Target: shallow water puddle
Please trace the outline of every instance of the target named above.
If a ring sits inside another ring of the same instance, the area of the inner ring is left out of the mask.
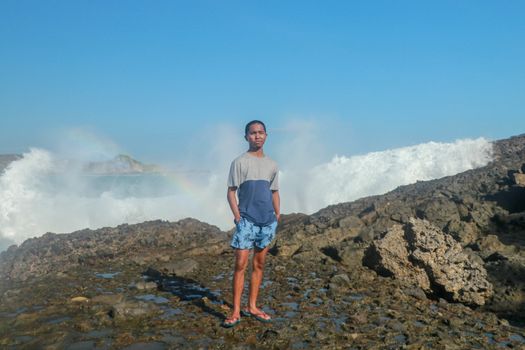
[[[510,340],[515,342],[524,343],[525,343],[525,338],[522,336],[518,334],[511,334],[509,337]]]
[[[100,278],[107,279],[112,279],[117,275],[121,273],[119,272],[115,272],[113,273],[95,273],[95,276]]]
[[[25,343],[30,341],[34,339],[34,337],[25,335],[23,335],[15,337],[15,340],[19,342]]]
[[[425,323],[424,323],[420,321],[416,320],[417,321],[413,321],[414,326],[419,327],[425,327]]]
[[[512,347],[512,345],[510,341],[506,340],[502,340],[500,341],[495,339],[495,334],[488,332],[484,333],[484,334],[487,338],[487,340],[489,344],[496,344],[501,347]]]
[[[87,350],[96,349],[94,341],[83,341],[75,343],[69,345],[67,348],[69,350]]]
[[[403,334],[398,334],[400,335],[396,335],[394,338],[395,341],[400,344],[406,344],[407,340],[407,337]]]
[[[112,334],[112,331],[110,330],[94,330],[87,333],[86,332],[86,336],[90,338],[102,338]]]
[[[303,294],[303,299],[308,299],[310,295],[310,293],[314,290],[310,288],[308,288]]]
[[[282,306],[286,308],[290,309],[294,311],[297,311],[299,308],[299,304],[295,302],[284,302],[286,303],[281,303]]]
[[[342,316],[340,317],[336,317],[332,318],[332,321],[334,324],[337,332],[343,332],[342,326],[345,324],[348,318],[346,316]]]
[[[155,303],[158,304],[168,303],[169,301],[169,300],[163,297],[154,295],[152,294],[147,294],[145,295],[135,296],[136,299],[144,301],[150,301]]]
[[[177,316],[184,314],[184,312],[182,309],[178,308],[168,308],[163,310],[165,311],[161,317],[163,319],[167,319],[172,317]]]
[[[16,317],[21,314],[29,310],[25,307],[22,307],[17,309],[13,312],[4,312],[0,313],[0,318],[12,318]]]
[[[67,316],[63,317],[62,317],[51,319],[45,322],[45,323],[50,324],[58,324],[71,320],[71,317]]]
[[[364,297],[364,295],[359,293],[355,293],[348,295],[346,298],[353,301],[359,301],[363,299]]]
[[[221,280],[225,278],[225,273],[223,272],[221,273],[220,273],[217,275],[212,277],[213,282],[214,281],[218,281]]]
[[[151,342],[149,343],[136,343],[128,346],[122,349],[123,350],[163,350],[166,348],[165,344],[158,342]]]
[[[268,287],[274,283],[272,280],[264,280],[261,285],[262,290],[263,289]]]

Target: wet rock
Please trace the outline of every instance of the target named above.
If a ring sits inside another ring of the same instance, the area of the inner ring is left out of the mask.
[[[95,348],[95,342],[93,341],[80,341],[82,342],[78,342],[68,345],[66,348],[66,350],[91,350]]]
[[[339,255],[341,263],[347,267],[355,269],[360,266],[364,255],[364,248],[357,246],[347,246],[340,250]]]
[[[136,343],[122,348],[122,350],[162,350],[166,349],[166,347],[164,343],[158,342],[150,342],[146,343],[142,342],[140,343]]]
[[[455,219],[449,221],[445,227],[443,231],[451,235],[459,242],[463,245],[466,245],[470,243],[475,241],[478,237],[479,232],[475,225],[472,223],[467,222]]]
[[[332,277],[328,286],[329,288],[329,294],[332,296],[343,293],[346,293],[351,285],[351,282],[347,274],[337,274]]]
[[[425,293],[422,288],[416,287],[412,287],[414,288],[404,288],[403,291],[406,295],[411,296],[417,299],[422,300],[426,300],[427,298]]]
[[[144,302],[140,301],[129,300],[125,300],[116,304],[111,307],[110,316],[118,320],[123,320],[138,317],[142,317],[154,313],[159,312],[159,308],[153,303]]]
[[[125,297],[123,294],[101,294],[103,295],[98,295],[93,297],[91,300],[94,303],[98,303],[102,304],[111,305],[119,303],[123,301]]]
[[[500,255],[504,255],[511,256],[517,253],[518,251],[517,247],[512,245],[505,245],[499,240],[498,236],[490,234],[482,238],[475,244],[476,250],[478,250],[482,258],[486,258],[491,255],[495,253],[499,253]]]
[[[186,276],[192,273],[196,269],[198,268],[198,263],[194,260],[190,258],[185,259],[176,261],[161,265],[160,270],[165,273],[180,276]]]
[[[297,253],[300,249],[302,246],[302,244],[285,244],[287,245],[282,245],[278,246],[278,254],[281,256],[286,257],[290,257]]]

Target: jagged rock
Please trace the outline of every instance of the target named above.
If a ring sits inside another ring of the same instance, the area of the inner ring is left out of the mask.
[[[521,173],[514,173],[513,176],[513,181],[515,185],[521,186],[525,186],[525,174]]]
[[[450,236],[445,234],[426,220],[412,218],[404,227],[397,225],[391,228],[383,238],[374,241],[366,252],[363,263],[384,275],[392,276],[406,283],[420,287],[426,292],[441,296],[453,301],[476,305],[483,305],[486,299],[492,296],[493,291],[491,283],[487,279],[487,272],[477,259],[464,252],[460,245]]]
[[[478,230],[475,224],[455,219],[448,222],[443,231],[451,235],[459,242],[463,245],[467,245],[470,243],[475,241],[478,237]]]
[[[361,266],[361,262],[363,257],[364,251],[361,247],[357,247],[352,245],[346,247],[342,249],[338,252],[340,259],[341,263],[346,266],[353,270],[357,267]]]
[[[413,264],[409,259],[409,252],[407,243],[405,237],[403,226],[399,225],[395,225],[380,239],[374,240],[365,253],[363,260],[363,264],[371,268],[380,274],[386,276],[393,276],[403,281],[411,281],[414,285],[418,286],[427,292],[431,292],[430,281],[424,269],[419,266]]]
[[[289,245],[279,246],[278,249],[278,254],[281,256],[286,257],[290,257],[292,256],[299,251],[302,245],[300,244],[287,244]]]
[[[349,216],[339,220],[338,224],[340,228],[348,230],[355,230],[361,226],[362,224],[363,226],[363,221],[359,218],[355,216]]]
[[[436,225],[441,228],[444,228],[447,223],[451,220],[459,220],[460,218],[457,206],[452,200],[441,195],[434,194],[433,196],[429,198],[418,206],[417,213],[418,217],[422,218],[434,223]]]
[[[329,287],[329,291],[331,296],[334,296],[338,294],[347,292],[350,286],[351,286],[351,282],[349,277],[347,274],[341,273],[343,274],[337,274],[333,276],[330,280],[328,287]]]
[[[512,245],[506,245],[502,243],[496,235],[488,235],[480,239],[475,245],[477,249],[480,253],[481,257],[486,258],[494,253],[498,253],[502,255],[513,255],[518,252],[518,248]]]
[[[423,220],[412,219],[406,230],[406,235],[412,259],[426,270],[435,292],[444,292],[451,300],[469,304],[484,305],[486,299],[492,296],[493,290],[491,283],[487,279],[487,273],[484,267],[463,251],[460,245],[450,236],[445,234],[427,221]]]

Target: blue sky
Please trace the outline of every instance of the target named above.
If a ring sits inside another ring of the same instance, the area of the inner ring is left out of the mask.
[[[241,139],[244,123],[259,117],[267,122],[270,135],[281,142],[299,132],[303,126],[313,128],[329,154],[351,155],[432,141],[448,141],[470,137],[504,138],[525,132],[525,1],[122,1],[45,1],[1,0],[0,8],[0,153],[21,153],[32,147],[53,148],[68,130],[82,130],[117,144],[121,150],[141,160],[153,162],[187,155],[189,147],[198,149],[195,154],[223,141],[222,126],[238,127]]]

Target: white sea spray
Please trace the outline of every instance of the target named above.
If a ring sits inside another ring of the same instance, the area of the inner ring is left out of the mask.
[[[20,243],[27,238],[41,235],[46,232],[70,232],[85,228],[97,228],[157,219],[172,220],[191,217],[216,225],[225,230],[233,227],[231,215],[225,198],[228,161],[225,156],[204,176],[195,176],[191,173],[170,173],[139,177],[113,176],[106,179],[87,176],[81,171],[83,163],[64,159],[57,154],[41,149],[32,149],[19,160],[12,162],[0,177],[0,250],[5,249],[10,242]],[[385,193],[401,185],[443,177],[486,165],[492,158],[492,144],[484,138],[459,140],[449,143],[430,142],[413,146],[353,156],[336,155],[329,161],[312,166],[301,161],[309,158],[297,156],[290,162],[278,158],[281,168],[280,174],[282,206],[283,213],[299,212],[312,213],[328,205],[353,200],[365,196]]]

